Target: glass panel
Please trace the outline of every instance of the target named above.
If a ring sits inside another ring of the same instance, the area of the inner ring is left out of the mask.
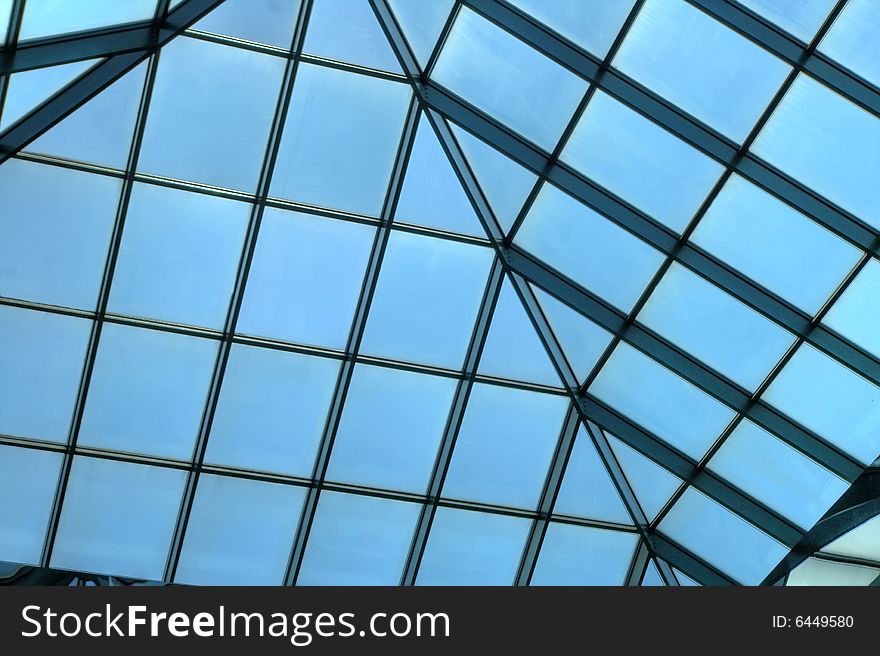
[[[877,173],[876,153],[880,147],[880,121],[854,104],[839,96],[808,76],[801,74],[790,88],[753,145],[751,151],[875,227],[880,229],[880,185],[875,184]]]
[[[123,169],[128,161],[135,122],[141,99],[147,65],[145,62],[122,77],[26,147],[27,151],[55,156]]]
[[[58,477],[63,456],[59,453],[0,445],[0,498],[7,500],[15,499],[14,503],[5,503],[3,511],[0,515],[0,561],[38,565],[57,487]]]
[[[662,467],[615,437],[606,433],[613,452],[641,508],[649,521],[653,521],[658,514],[681,485],[682,481]]]
[[[190,460],[198,432],[218,348],[218,342],[176,334],[106,323],[103,328],[78,441],[79,445]]]
[[[304,47],[305,53],[393,72],[401,72],[399,64],[379,23],[369,3],[362,0],[313,0]]]
[[[0,433],[56,442],[66,442],[70,423],[79,385],[92,322],[84,319],[0,306],[0,384]]]
[[[574,130],[562,154],[562,159],[584,174],[680,234],[688,225],[722,172],[722,166],[636,112],[602,92],[596,92]]]
[[[809,529],[848,488],[848,483],[754,424],[744,419],[725,441],[719,450],[709,462],[708,467],[751,495],[792,520],[805,529]]]
[[[509,158],[466,131],[449,122],[455,137],[461,148],[464,155],[505,234],[510,230],[537,179],[535,175]]]
[[[381,488],[421,493],[426,489],[448,417],[457,382],[453,379],[430,376],[359,364],[355,369],[334,443],[327,476],[329,480]]]
[[[880,262],[874,259],[870,259],[860,273],[852,281],[823,319],[824,323],[842,335],[880,358],[880,305],[876,302],[880,295]]]
[[[587,88],[586,82],[467,8],[460,10],[432,73],[434,80],[547,150],[553,149]],[[545,99],[539,118],[535,114],[535,98]]]
[[[139,162],[139,171],[248,191],[255,191],[277,101],[285,63],[281,58],[179,36],[163,48],[155,84]]]
[[[880,24],[880,6],[871,0],[849,0],[820,44],[819,51],[837,61],[876,86],[880,86],[880,46],[876,37]]]
[[[788,549],[738,516],[694,489],[689,488],[661,521],[658,529],[706,561],[745,585],[757,585],[787,553]]]
[[[322,492],[296,585],[398,585],[420,510],[418,504],[393,501],[379,498],[330,492]]]
[[[673,571],[678,580],[680,585],[690,587],[699,586],[702,585],[689,577],[679,570],[673,567]]]
[[[417,579],[417,585],[512,585],[517,569],[530,527],[530,521],[522,518],[442,507],[436,511],[420,566]]]
[[[538,288],[532,287],[541,308],[568,361],[573,368],[579,381],[584,381],[599,360],[611,341],[611,334],[571,308]]]
[[[818,311],[859,259],[860,252],[832,233],[734,173],[721,190],[691,236],[691,241],[739,270],[771,291],[791,302],[812,315]]]
[[[624,583],[638,538],[636,534],[551,522],[547,530],[530,585],[620,585]]]
[[[302,0],[226,0],[193,26],[196,29],[253,41],[283,48],[290,48],[294,29]]]
[[[419,123],[415,141],[406,170],[404,182],[394,217],[395,222],[412,223],[449,231],[485,237],[485,233],[459,181],[428,120],[423,116]]]
[[[388,3],[419,63],[424,67],[427,63],[452,8],[455,0],[435,0],[428,2],[421,0],[388,0]]]
[[[834,0],[799,0],[783,2],[776,0],[737,0],[737,1],[778,26],[805,42],[809,43],[824,21],[826,17],[834,5]]]
[[[753,43],[682,0],[647,0],[613,61],[615,67],[704,122],[737,141],[743,141],[792,68]]]
[[[607,53],[634,4],[634,0],[564,0],[550,3],[540,0],[508,0],[513,4],[565,37],[599,57],[604,57]]]
[[[475,384],[471,392],[442,492],[447,497],[532,509],[536,508],[558,438],[563,417],[568,405],[567,396],[551,395],[486,384]]]
[[[0,217],[0,288],[2,295],[44,303],[86,309],[95,309],[106,259],[107,250],[115,218],[121,183],[117,179],[12,159],[0,166],[0,196],[3,200],[4,211]]]
[[[792,335],[731,296],[677,263],[673,263],[656,288],[638,316],[640,322],[749,390],[754,391],[795,341]]]
[[[821,551],[833,554],[876,561],[880,561],[880,517],[874,517],[825,546]]]
[[[199,479],[174,582],[202,585],[282,585],[306,492],[305,488],[204,474]]]
[[[27,0],[23,16],[20,36],[20,40],[56,35],[65,33],[110,26],[153,18],[156,10],[156,0],[127,0],[123,2],[116,0],[89,0],[89,2],[71,2],[67,0]]]
[[[698,461],[733,418],[735,412],[627,344],[620,343],[588,390],[590,394],[614,408],[693,458]]]
[[[790,573],[786,585],[791,586],[869,586],[880,574],[880,569],[876,569],[854,565],[823,560],[816,558],[809,558]]]
[[[482,298],[492,258],[492,251],[487,248],[394,231],[389,238],[361,347],[361,352],[459,369],[462,365]]]
[[[5,42],[7,37],[8,27],[14,0],[0,0],[0,44],[5,44]]]
[[[560,380],[543,344],[540,339],[517,294],[509,282],[505,279],[492,318],[490,328],[479,362],[479,372],[488,375],[531,382],[560,387]]]
[[[115,575],[139,579],[158,580],[162,577],[187,475],[185,471],[78,456],[73,461],[50,565],[55,568]]]
[[[411,95],[409,85],[302,63],[298,68],[295,86],[271,185],[272,195],[307,203],[379,217],[385,198]]]
[[[588,289],[625,311],[630,311],[663,261],[662,254],[568,195],[550,185],[545,185],[539,193],[515,239],[516,243]]]
[[[650,560],[646,568],[642,581],[640,585],[644,587],[661,587],[666,585],[659,573],[653,560]]]
[[[224,325],[240,259],[251,206],[246,204],[221,198],[145,184],[135,184],[126,217],[119,257],[116,264],[108,307],[111,312],[221,329]]]
[[[809,345],[801,346],[788,363],[776,377],[763,396],[764,400],[780,409],[794,419],[846,451],[865,464],[871,463],[880,453],[880,389]]]
[[[375,232],[372,226],[267,208],[264,215],[237,326],[239,332],[340,349],[346,345],[361,288]]]
[[[205,455],[205,462],[222,465],[274,472],[307,478],[311,477],[317,450],[337,380],[339,363],[335,360],[241,345],[233,345],[229,357]]]
[[[580,426],[567,464],[559,492],[553,508],[555,514],[569,515],[630,525],[632,521],[591,440],[584,428]]]
[[[47,100],[94,65],[95,60],[88,60],[15,73],[9,76],[5,99],[0,117],[0,130],[4,130]]]

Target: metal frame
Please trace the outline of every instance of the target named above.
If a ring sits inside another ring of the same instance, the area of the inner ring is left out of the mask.
[[[798,73],[807,72],[880,118],[880,91],[817,53],[815,48],[846,2],[839,0],[812,42],[803,45],[745,9],[726,0],[686,0],[793,65],[793,70],[746,140],[738,145],[611,67],[612,60],[644,2],[637,1],[606,57],[600,60],[501,0],[457,0],[423,73],[386,0],[369,1],[404,71],[404,76],[302,53],[312,1],[303,1],[290,49],[286,50],[187,28],[223,0],[187,0],[171,11],[163,0],[153,21],[33,41],[0,50],[0,109],[10,73],[97,57],[107,58],[0,134],[0,163],[13,157],[121,178],[123,187],[97,309],[89,312],[0,297],[0,304],[93,319],[93,329],[67,444],[53,444],[0,434],[0,444],[63,452],[63,466],[40,565],[48,568],[73,457],[78,455],[175,468],[189,472],[163,579],[173,582],[200,474],[207,473],[306,487],[307,498],[290,554],[285,583],[295,585],[322,490],[334,490],[422,504],[422,508],[400,583],[414,585],[437,507],[451,507],[528,518],[532,524],[513,583],[528,586],[550,521],[634,532],[640,536],[626,579],[627,585],[639,585],[652,558],[666,584],[678,585],[673,566],[704,584],[729,585],[732,579],[657,531],[662,518],[688,486],[693,486],[793,549],[763,583],[775,583],[802,560],[879,508],[880,489],[861,463],[764,403],[760,396],[794,351],[794,346],[756,393],[751,393],[637,323],[635,317],[670,264],[677,261],[782,326],[797,338],[796,345],[807,342],[876,384],[880,384],[880,360],[820,325],[823,314],[872,256],[880,256],[880,232],[748,153],[750,145]],[[287,64],[255,195],[136,172],[137,162],[161,47],[186,29],[187,36],[284,58]],[[137,181],[250,202],[252,210],[226,322],[222,331],[108,314],[107,303],[132,186]],[[295,72],[302,61],[411,85],[414,92],[380,217],[361,216],[269,197],[269,187],[288,107],[295,99]],[[218,340],[218,354],[192,460],[179,461],[80,447],[77,439],[103,324],[110,322]],[[265,207],[276,207],[373,225],[377,230],[347,346],[337,351],[236,334],[236,323]],[[342,364],[311,478],[298,478],[209,465],[202,461],[232,344],[247,344],[338,359]],[[361,355],[359,347],[391,229],[491,247],[496,254],[462,369],[451,370]],[[726,180],[735,171],[861,249],[865,255],[817,316],[807,314],[688,242],[688,237]],[[354,367],[361,362],[457,379],[456,392],[426,493],[412,494],[326,481],[325,475]],[[597,88],[607,92],[723,165],[725,172],[681,236],[558,160],[565,142]],[[460,8],[467,6],[588,81],[588,90],[553,152],[543,151],[429,78]],[[484,382],[568,396],[570,403],[536,510],[523,510],[443,498],[443,484],[474,382]],[[515,236],[542,184],[552,183],[662,252],[667,259],[631,313],[624,314],[516,245]],[[705,457],[696,462],[588,394],[589,384],[620,340],[629,343],[736,411],[738,415]],[[807,533],[762,503],[708,471],[705,464],[743,417],[747,417],[854,484],[849,493]],[[149,63],[128,164],[122,171],[20,151],[30,142],[144,60]],[[485,231],[483,239],[398,222],[394,215],[420,116],[424,115],[444,150]],[[504,278],[511,283],[562,382],[559,389],[479,374],[479,362]],[[577,432],[582,424],[633,522],[626,526],[554,514],[554,506]],[[453,121],[539,176],[509,235],[504,234],[449,125]],[[578,380],[536,298],[535,285],[613,333],[614,340],[586,382]],[[656,518],[647,518],[609,444],[606,430],[682,479],[682,486]],[[24,0],[14,0],[10,35],[18,33]]]

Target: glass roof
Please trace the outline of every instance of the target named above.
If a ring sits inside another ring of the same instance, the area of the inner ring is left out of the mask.
[[[181,584],[396,585],[760,585],[880,454],[880,221],[878,192],[880,123],[878,12],[873,2],[722,0],[723,10],[692,0],[545,2],[526,0],[186,0],[170,5],[188,24],[175,23],[166,3],[0,0],[0,34],[8,36],[0,77],[0,491],[22,500],[0,518],[0,561]],[[869,582],[880,573],[876,520],[844,535],[789,573],[786,583]],[[97,84],[101,71],[133,53],[94,50],[95,34],[124,35],[161,24],[174,33]]]

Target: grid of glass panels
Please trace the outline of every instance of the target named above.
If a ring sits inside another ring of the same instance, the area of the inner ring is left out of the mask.
[[[845,232],[831,228],[795,195],[778,194],[678,132],[664,117],[551,58],[465,2],[384,3],[404,40],[389,39],[368,0],[312,0],[285,6],[229,0],[160,52],[158,66],[136,68],[0,167],[4,213],[0,225],[0,393],[0,470],[29,475],[30,504],[4,521],[0,560],[187,583],[408,584],[675,584],[687,579],[659,560],[634,573],[636,547],[658,534],[722,581],[759,584],[801,533],[809,529],[880,452],[880,367],[872,331],[876,260]],[[519,0],[500,10],[525,12],[568,45],[609,61],[619,79],[678,108],[697,128],[751,146],[751,154],[873,230],[871,135],[880,130],[877,116],[685,0],[570,4],[563,11]],[[562,179],[524,169],[504,141],[450,122],[454,142],[425,115],[431,108],[395,55],[404,46],[462,106],[476,109],[614,202],[596,203]],[[535,307],[499,264],[499,243],[486,232],[450,148],[459,148],[505,234],[550,275],[534,281]],[[855,1],[831,22],[822,6],[786,23],[757,1],[748,8],[807,42],[824,36],[822,52],[871,81],[870,67],[854,59],[843,20],[861,11]],[[86,68],[11,75],[2,116],[5,127]],[[29,0],[20,38],[93,28],[88,16],[40,16],[38,0]],[[861,366],[819,347],[791,316],[817,326],[859,353]],[[621,320],[614,322],[560,296],[556,283],[575,286]],[[103,26],[151,17],[155,6],[143,17],[100,12]],[[117,531],[87,515],[95,506],[120,522]],[[677,241],[701,258],[684,261],[663,244]],[[133,171],[126,170],[132,139],[141,147]],[[684,468],[722,482],[724,494]],[[534,536],[537,519],[550,516],[546,534]],[[548,330],[563,351],[547,355]],[[571,365],[576,385],[556,372]],[[607,420],[585,414],[596,403]],[[585,417],[605,428],[585,429]]]

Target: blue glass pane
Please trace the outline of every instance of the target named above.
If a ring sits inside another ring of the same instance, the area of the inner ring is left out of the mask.
[[[7,500],[15,499],[14,503],[5,503],[3,511],[0,515],[0,560],[10,562],[38,565],[51,512],[63,455],[59,453],[0,445],[0,498]]]
[[[634,4],[634,0],[565,0],[553,2],[547,2],[540,0],[508,0],[513,4],[578,45],[601,58],[607,53]]]
[[[456,380],[359,364],[355,369],[334,443],[327,476],[329,480],[382,488],[422,493],[427,486],[450,410],[450,405],[457,385]]]
[[[582,425],[576,437],[553,510],[555,514],[571,515],[591,519],[628,524],[632,521],[590,438]]]
[[[677,569],[673,567],[673,571],[681,586],[693,587],[694,586],[700,586],[700,584]]]
[[[162,578],[187,475],[186,471],[77,456],[73,462],[51,560],[51,567],[157,581]]]
[[[83,319],[0,306],[0,398],[4,399],[0,407],[0,433],[58,442],[66,442],[81,375],[92,322]]]
[[[791,69],[787,64],[683,0],[647,0],[613,61],[614,66],[689,113],[737,141],[743,141]]]
[[[683,231],[701,205],[722,172],[720,165],[631,109],[602,92],[596,92],[563,150],[562,159],[598,183],[679,233]]]
[[[866,464],[871,463],[880,453],[880,390],[871,383],[807,344],[801,346],[785,367],[781,370],[763,396],[764,400],[778,408],[800,423],[827,439]]]
[[[785,585],[792,586],[869,586],[880,574],[880,570],[872,568],[854,565],[815,558],[809,558],[791,572]]]
[[[139,171],[248,191],[255,190],[279,93],[285,62],[281,58],[180,36],[163,48],[153,94],[139,162]]]
[[[251,207],[244,203],[151,185],[135,184],[126,217],[119,257],[115,268],[108,308],[110,312],[222,329],[226,318]]]
[[[751,495],[794,521],[805,529],[809,529],[848,488],[847,483],[805,456],[747,420],[743,420],[725,441],[720,449],[709,462],[708,467]]]
[[[420,510],[417,504],[364,496],[327,492],[321,495],[296,585],[397,585],[402,575],[404,565]]]
[[[824,547],[822,551],[826,553],[875,561],[880,561],[880,551],[876,548],[880,541],[880,516],[876,516],[843,535]]]
[[[751,151],[875,227],[880,228],[880,185],[875,184],[880,168],[876,155],[880,145],[880,121],[868,113],[802,73],[795,81],[754,143]]]
[[[364,0],[313,0],[304,47],[304,53],[394,72],[400,72],[400,66],[379,23],[369,3]]]
[[[551,185],[544,185],[516,237],[515,242],[562,273],[625,311],[630,311],[663,261],[662,254],[584,205]]]
[[[366,353],[448,367],[457,369],[461,367],[474,326],[492,259],[492,251],[486,248],[394,231],[389,239],[365,331],[361,350]]]
[[[378,216],[381,210],[401,136],[411,92],[409,85],[302,63],[299,68],[271,187],[273,195],[307,203],[374,216]]]
[[[796,0],[792,1],[766,0],[737,0],[737,1],[805,42],[809,43],[834,5],[834,0]]]
[[[0,117],[0,130],[3,130],[43,103],[60,90],[94,65],[95,60],[88,60],[14,73],[9,78],[5,99]]]
[[[87,446],[190,460],[203,411],[218,347],[217,342],[171,333],[106,323],[103,328],[80,431],[78,443]]]
[[[824,323],[861,347],[880,357],[880,304],[876,303],[880,295],[880,262],[872,258],[850,284],[824,317]]]
[[[67,0],[29,0],[25,6],[20,35],[22,40],[115,25],[129,22],[153,19],[156,8],[156,0],[91,0],[87,2],[71,2]]]
[[[509,585],[513,583],[531,522],[522,518],[441,507],[436,512],[420,566],[417,581],[417,585]]]
[[[125,75],[36,140],[27,146],[27,151],[55,156],[123,169],[128,160],[136,117],[139,108],[147,65],[142,64]]]
[[[419,63],[424,67],[428,61],[445,23],[454,4],[454,0],[433,0],[429,3],[422,0],[387,0],[389,5]]]
[[[448,497],[531,509],[536,508],[559,435],[568,400],[566,396],[545,394],[486,384],[475,384],[471,392],[443,489],[443,496]]]
[[[318,445],[321,437],[338,375],[339,363],[335,360],[308,356],[282,351],[234,344],[229,357],[204,459],[209,463],[311,478]]]
[[[860,252],[835,235],[769,194],[737,175],[732,175],[719,193],[691,236],[693,242],[739,270],[765,287],[811,314],[815,314],[859,259]]]
[[[651,460],[612,435],[607,435],[614,454],[641,508],[649,521],[653,520],[681,485],[681,480]]]
[[[666,584],[661,577],[653,560],[650,560],[646,568],[642,581],[640,585],[644,587],[658,587],[665,586]]]
[[[591,394],[698,461],[733,418],[733,411],[631,346],[620,343],[588,390]]]
[[[282,585],[306,492],[305,488],[204,474],[199,479],[174,582],[202,585]]]
[[[5,43],[10,18],[13,5],[13,0],[0,0],[0,44]]]
[[[404,183],[398,202],[395,215],[395,222],[410,223],[461,233],[485,237],[485,233],[474,212],[470,202],[427,119],[423,117],[420,121],[415,141],[406,170]]]
[[[553,149],[587,88],[586,82],[469,9],[461,9],[432,72],[434,80],[547,150]],[[538,117],[535,113],[535,98],[545,99]]]
[[[749,390],[754,391],[795,341],[792,335],[731,296],[677,263],[673,263],[637,317],[640,322]]]
[[[880,44],[877,39],[877,32],[880,27],[880,5],[871,0],[849,0],[820,45],[819,50],[824,54],[835,60],[875,85],[880,85]]]
[[[0,216],[0,293],[5,296],[51,304],[86,309],[95,309],[121,187],[120,181],[113,178],[10,159],[0,167],[0,189],[4,210]]]
[[[196,29],[248,40],[284,48],[290,48],[301,0],[226,0],[193,26]]]
[[[637,534],[551,522],[546,533],[530,585],[623,585],[638,539]]]
[[[449,123],[464,155],[505,234],[510,230],[537,178],[534,174],[468,132],[451,123]]]
[[[492,317],[490,328],[480,359],[479,370],[483,374],[544,384],[557,387],[561,385],[559,377],[518,296],[509,281],[505,280]]]
[[[585,317],[540,289],[533,287],[539,304],[579,381],[585,380],[610,343],[612,335]]]
[[[788,549],[741,518],[694,489],[689,487],[661,522],[659,530],[742,584],[756,586],[787,553]]]
[[[237,326],[240,332],[341,349],[347,340],[375,233],[374,228],[359,224],[281,210],[267,209],[264,215]]]

